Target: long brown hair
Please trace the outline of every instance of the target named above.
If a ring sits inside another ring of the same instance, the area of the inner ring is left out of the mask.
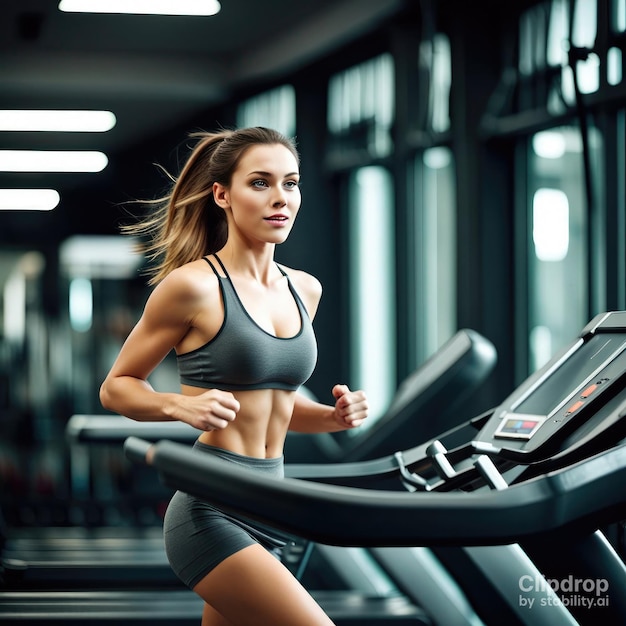
[[[226,214],[214,201],[212,189],[214,181],[230,187],[233,174],[245,152],[254,145],[265,144],[280,144],[290,150],[299,163],[299,158],[295,141],[274,130],[261,127],[252,127],[243,129],[190,133],[190,138],[197,140],[178,177],[170,177],[173,183],[168,194],[146,203],[155,209],[137,223],[122,226],[122,232],[144,238],[140,247],[152,263],[146,271],[150,277],[149,284],[154,285],[164,278],[171,270],[219,250],[225,245],[228,236]]]

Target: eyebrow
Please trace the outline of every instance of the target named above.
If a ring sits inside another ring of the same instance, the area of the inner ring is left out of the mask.
[[[267,177],[271,177],[275,175],[273,174],[268,172],[262,171],[253,171],[248,174],[248,176],[254,175],[258,175]],[[295,171],[297,172],[291,172],[284,175],[283,178],[286,178],[300,175],[299,172]]]

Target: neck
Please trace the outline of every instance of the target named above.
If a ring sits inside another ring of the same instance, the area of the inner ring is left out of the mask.
[[[260,250],[239,247],[228,242],[217,254],[229,271],[229,274],[249,278],[264,284],[267,284],[276,278],[277,269],[274,262],[274,244],[267,244]]]

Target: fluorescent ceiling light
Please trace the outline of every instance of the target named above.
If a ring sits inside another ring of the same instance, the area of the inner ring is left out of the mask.
[[[48,151],[26,150],[0,150],[0,171],[17,172],[98,172],[103,170],[108,163],[108,158],[104,153],[96,151]]]
[[[59,194],[56,190],[50,189],[0,189],[0,210],[37,210],[46,211],[54,209],[58,204],[60,200]]]
[[[177,15],[210,16],[217,14],[221,8],[219,1],[215,0],[61,0],[58,6],[61,11],[68,12],[107,13],[142,14]]]
[[[69,110],[0,110],[0,131],[47,131],[70,132],[105,132],[113,128],[116,123],[116,116],[111,111]]]

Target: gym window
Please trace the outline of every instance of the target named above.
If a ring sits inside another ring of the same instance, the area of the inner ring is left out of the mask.
[[[455,333],[457,328],[456,311],[456,213],[455,176],[452,151],[446,147],[434,147],[424,151],[415,164],[415,197],[416,214],[413,242],[416,266],[415,270],[416,282],[412,289],[416,299],[415,308],[418,318],[415,322],[417,344],[415,348],[416,360],[415,366],[424,361]]]
[[[420,58],[420,65],[426,73],[427,77],[428,91],[427,117],[422,129],[431,134],[444,133],[450,130],[450,120],[449,101],[451,81],[451,54],[449,38],[441,33],[436,33],[432,38],[422,41],[419,52]]]
[[[391,155],[393,148],[391,134],[394,112],[394,99],[393,60],[390,54],[386,53],[348,69],[331,77],[328,90],[328,117],[327,121],[331,139],[331,157],[341,158],[347,155],[363,158],[379,158]]]
[[[295,100],[295,91],[292,85],[283,85],[248,99],[240,104],[237,108],[237,127],[242,128],[247,127],[262,126],[274,129],[289,137],[295,136],[296,127]]]
[[[329,80],[327,121],[329,136],[327,163],[329,169],[342,172],[342,179],[347,181],[346,210],[341,240],[347,244],[346,268],[348,285],[348,362],[350,387],[367,389],[371,418],[366,423],[371,426],[388,407],[396,387],[396,351],[395,242],[395,206],[392,177],[388,169],[379,164],[393,152],[391,133],[394,116],[394,68],[392,55],[385,53],[333,75]]]
[[[396,387],[395,350],[396,335],[395,322],[396,315],[395,306],[394,206],[391,176],[387,170],[377,165],[360,168],[352,173],[349,184],[349,232],[348,236],[350,289],[349,313],[350,321],[350,375],[352,388],[367,390],[370,413],[373,418],[365,423],[371,426],[390,404]]]
[[[518,361],[518,376],[525,376],[539,367],[568,341],[596,314],[624,302],[623,216],[623,170],[618,168],[624,151],[620,136],[623,114],[613,106],[623,87],[624,31],[626,27],[626,0],[550,0],[534,6],[525,12],[520,21],[517,75],[513,85],[515,95],[509,109],[512,125],[501,125],[519,135],[520,154],[525,154],[517,168],[516,187],[525,194],[525,210],[521,207],[517,227],[524,245],[517,258],[519,284],[518,307],[527,306],[527,316],[520,314],[517,328],[520,354],[526,349],[527,362]]]
[[[528,258],[529,296],[529,369],[534,372],[576,335],[588,320],[589,282],[588,278],[589,256],[588,234],[590,227],[585,198],[581,137],[578,128],[568,126],[536,133],[530,142],[529,159],[529,227],[530,248]],[[594,134],[596,143],[600,139]]]

